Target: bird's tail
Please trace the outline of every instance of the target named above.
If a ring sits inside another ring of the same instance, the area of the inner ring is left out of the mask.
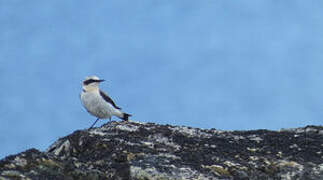
[[[125,120],[123,121],[128,121],[128,118],[133,115],[125,113],[124,114],[123,112],[123,117],[121,119]]]

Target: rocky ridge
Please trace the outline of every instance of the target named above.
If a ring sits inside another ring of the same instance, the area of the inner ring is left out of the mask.
[[[65,179],[69,180],[78,179],[131,179],[138,180],[161,179],[250,179],[323,179],[323,126],[309,126],[302,128],[288,129],[277,131],[262,130],[242,131],[224,131],[213,129],[203,129],[180,126],[162,125],[150,123],[129,122],[110,122],[98,128],[79,130],[65,137],[61,138],[51,145],[44,153],[34,149],[30,149],[24,152],[6,157],[0,161],[0,180],[13,179]]]

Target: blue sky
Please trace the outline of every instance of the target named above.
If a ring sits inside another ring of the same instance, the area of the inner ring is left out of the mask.
[[[281,1],[265,0],[253,1],[187,0],[183,1],[171,0],[156,1],[150,0],[135,1],[127,0],[97,1],[96,2],[71,0],[43,1],[0,0],[0,139],[0,158],[33,147],[43,150],[60,137],[66,136],[76,130],[88,128],[96,118],[87,113],[81,105],[79,98],[81,83],[85,76],[96,75],[107,80],[100,85],[124,111],[133,114],[133,120],[137,121],[228,130],[268,129],[274,130],[311,125],[322,125],[323,120],[323,70],[323,2],[292,0]],[[107,121],[103,120],[96,125],[101,125]]]

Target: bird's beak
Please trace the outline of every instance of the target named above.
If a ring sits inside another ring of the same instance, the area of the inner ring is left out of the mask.
[[[98,80],[98,82],[102,82],[106,80],[100,79],[102,80]]]

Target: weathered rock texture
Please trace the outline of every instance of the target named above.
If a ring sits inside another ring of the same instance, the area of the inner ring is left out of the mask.
[[[236,179],[311,179],[315,180],[323,179],[323,127],[314,126],[276,131],[261,130],[249,131],[222,131],[214,129],[205,130],[181,126],[159,125],[150,123],[124,122],[112,122],[99,128],[77,131],[72,134],[58,140],[45,152],[41,152],[35,149],[31,149],[16,155],[9,156],[0,161],[0,179],[65,179],[69,180],[78,179],[132,179],[136,180],[163,179]]]

